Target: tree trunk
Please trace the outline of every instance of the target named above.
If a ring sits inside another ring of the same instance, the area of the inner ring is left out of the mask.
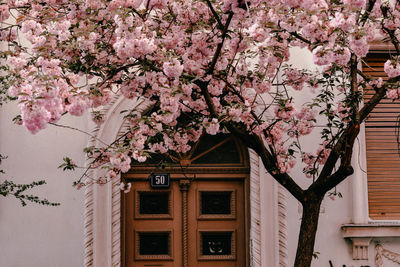
[[[298,244],[296,256],[294,267],[310,267],[313,256],[315,240],[318,224],[319,215],[320,207],[323,197],[319,198],[315,197],[303,203],[303,208],[302,217],[299,236]]]

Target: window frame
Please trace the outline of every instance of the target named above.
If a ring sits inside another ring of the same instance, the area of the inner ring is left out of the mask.
[[[352,206],[352,222],[341,225],[342,237],[350,240],[352,244],[353,260],[368,260],[370,252],[369,251],[370,241],[396,237],[400,237],[400,220],[375,220],[369,217],[368,190],[368,179],[366,171],[367,165],[366,139],[365,122],[363,122],[360,128],[359,141],[354,146],[353,155],[359,155],[352,158],[352,166],[354,166],[354,172],[351,178]],[[388,51],[394,51],[392,45],[383,43],[380,41],[376,41],[371,43],[370,53],[388,53]],[[360,63],[359,68],[362,67]]]

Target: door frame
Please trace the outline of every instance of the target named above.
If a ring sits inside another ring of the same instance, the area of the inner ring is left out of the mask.
[[[247,267],[250,266],[250,220],[250,175],[248,167],[220,169],[216,168],[195,167],[188,169],[186,169],[184,174],[181,174],[182,170],[178,168],[169,168],[164,171],[173,174],[175,178],[171,178],[171,182],[178,182],[181,180],[186,180],[194,175],[195,175],[194,181],[216,181],[243,180],[244,202],[244,212],[245,216],[244,221],[245,241],[245,256],[247,264]],[[121,199],[121,256],[121,265],[125,267],[126,254],[125,256],[126,230],[126,213],[127,215],[126,206],[126,198],[122,194]],[[122,180],[125,182],[135,181],[146,182],[150,183],[149,176],[151,168],[140,168],[124,174]],[[131,190],[135,190],[134,183]]]
[[[287,213],[286,203],[288,198],[286,191],[273,180],[271,176],[267,174],[260,159],[254,151],[249,150],[250,180],[249,190],[250,208],[250,235],[249,256],[253,267],[266,266],[288,266]],[[120,177],[115,177],[112,182],[102,186],[90,184],[85,187],[84,200],[84,234],[83,238],[84,246],[84,267],[90,267],[94,266],[98,267],[121,266],[121,204]],[[150,107],[152,103],[141,100],[129,100],[120,95],[116,95],[112,100],[109,105],[104,108],[105,122],[99,127],[93,125],[93,137],[87,145],[101,147],[103,142],[110,143],[122,132],[126,124],[120,111],[135,107],[139,111],[143,112]],[[91,170],[87,175],[96,179],[105,175],[104,170]]]

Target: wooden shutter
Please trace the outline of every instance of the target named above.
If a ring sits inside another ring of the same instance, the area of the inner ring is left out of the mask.
[[[399,129],[397,123],[400,113],[400,102],[384,99],[371,113],[366,121],[366,140],[367,162],[368,189],[369,209],[370,218],[378,220],[395,220],[400,219],[400,165],[399,146],[396,133]],[[385,81],[388,78],[383,69],[384,64],[388,58],[388,54],[372,54],[367,57],[366,61],[363,65],[363,70],[365,74],[375,77],[382,77]],[[368,87],[364,94],[364,98],[365,102],[369,100],[375,91]]]

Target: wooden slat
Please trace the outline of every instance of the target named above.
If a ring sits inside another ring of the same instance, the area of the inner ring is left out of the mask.
[[[383,219],[390,220],[396,220],[400,219],[400,164],[399,147],[396,136],[398,125],[398,116],[400,116],[400,103],[385,99],[371,112],[366,121],[366,140],[367,162],[368,186],[369,212],[371,218],[379,220]],[[363,70],[366,75],[374,77],[381,77],[385,80],[389,79],[384,71],[383,65],[389,57],[381,54],[372,55],[366,59],[366,64],[363,64]],[[364,92],[364,101],[367,102],[373,96],[374,92],[371,88],[367,88]]]

